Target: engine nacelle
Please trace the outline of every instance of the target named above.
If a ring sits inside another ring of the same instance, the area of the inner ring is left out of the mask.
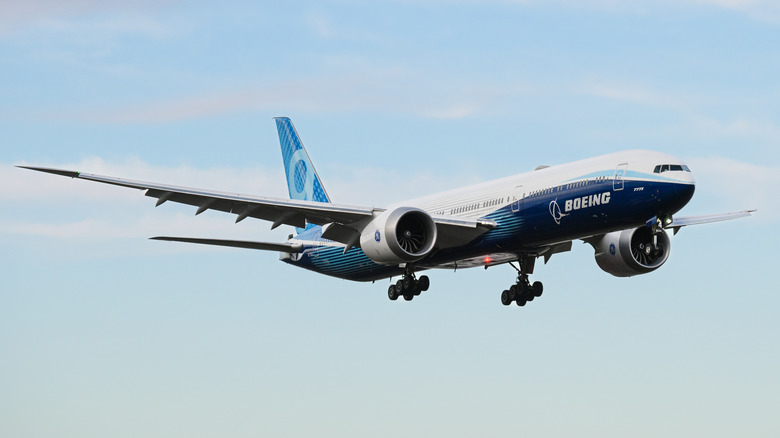
[[[595,250],[595,259],[601,269],[617,277],[627,277],[651,272],[663,265],[669,257],[670,251],[670,240],[665,231],[661,230],[654,236],[650,228],[644,227],[608,233],[599,240],[591,243]]]
[[[400,207],[393,210],[385,211],[369,223],[363,230],[360,237],[360,244],[363,251],[369,258],[378,263],[389,264],[397,264],[411,262],[421,259],[432,251],[437,239],[437,228],[432,218],[425,211],[410,207]]]

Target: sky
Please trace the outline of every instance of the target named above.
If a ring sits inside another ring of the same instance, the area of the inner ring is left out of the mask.
[[[775,437],[780,429],[779,297],[775,275],[780,217],[776,191],[780,181],[780,6],[769,0],[543,1],[196,1],[32,0],[0,3],[0,436],[16,437],[485,436],[582,437],[733,436]],[[168,203],[158,207],[140,192],[17,169],[16,165],[49,166],[120,177],[258,195],[287,196],[273,116],[291,117],[333,201],[379,207],[413,197],[622,149],[652,149],[676,155],[689,165],[697,179],[696,194],[680,216],[758,209],[751,218],[686,228],[673,238],[670,260],[655,273],[618,279],[598,269],[590,246],[575,241],[573,250],[538,264],[533,279],[545,283],[545,295],[523,308],[501,306],[499,296],[516,278],[512,267],[428,272],[432,288],[411,302],[387,300],[388,281],[357,283],[317,275],[280,263],[275,253],[150,241],[149,236],[166,235],[282,241],[292,230],[251,219],[235,224],[231,215]]]

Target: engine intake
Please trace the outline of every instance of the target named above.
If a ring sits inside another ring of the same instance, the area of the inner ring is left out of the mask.
[[[594,246],[596,262],[602,270],[618,277],[627,277],[652,272],[664,264],[670,255],[670,240],[665,231],[661,230],[654,236],[652,230],[646,227],[641,227],[636,229],[632,229],[608,233],[597,241],[590,243]]]
[[[402,207],[384,212],[373,220],[363,229],[360,239],[361,248],[365,254],[375,262],[389,264],[412,262],[423,258],[432,251],[437,239],[437,229],[433,220],[425,211],[411,207]]]

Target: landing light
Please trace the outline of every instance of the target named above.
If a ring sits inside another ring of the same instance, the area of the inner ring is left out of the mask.
[[[663,224],[665,227],[669,225],[673,222],[673,220],[672,216],[665,216],[663,219]]]
[[[484,263],[487,264],[491,263],[494,260],[489,256],[485,256],[483,260]]]

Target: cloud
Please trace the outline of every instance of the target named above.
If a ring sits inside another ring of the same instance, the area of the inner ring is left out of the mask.
[[[315,34],[322,38],[330,38],[334,37],[335,33],[332,23],[323,13],[309,13],[306,17],[305,21],[308,26],[313,32]]]
[[[720,121],[713,118],[703,117],[698,117],[694,120],[700,131],[705,132],[710,135],[718,137],[722,136],[743,137],[762,140],[766,142],[771,143],[773,147],[780,142],[780,127],[771,121],[763,120],[756,120],[743,116],[738,116],[730,121]]]
[[[725,208],[731,211],[747,209],[759,209],[756,220],[774,222],[780,221],[780,203],[777,202],[776,187],[780,186],[780,165],[766,165],[747,163],[725,157],[712,156],[706,157],[694,158],[687,160],[697,179],[697,196],[706,198],[708,202],[717,202],[719,208]]]
[[[524,91],[517,87],[503,86],[488,87],[482,84],[472,84],[467,82],[447,83],[395,68],[374,68],[359,67],[348,69],[350,73],[336,76],[324,75],[303,79],[287,79],[279,81],[268,81],[262,85],[249,84],[230,89],[212,90],[193,95],[170,97],[136,103],[96,108],[72,108],[25,114],[21,116],[53,120],[122,124],[166,123],[245,111],[304,112],[334,112],[364,110],[377,110],[417,115],[424,118],[443,119],[456,119],[489,115],[486,109],[499,107]]]
[[[720,138],[724,137],[747,138],[773,144],[780,142],[780,126],[771,120],[743,115],[738,111],[751,111],[751,103],[735,101],[734,99],[713,97],[704,98],[690,93],[666,90],[658,90],[639,84],[625,82],[604,80],[583,85],[576,92],[604,99],[674,112],[683,117],[685,131],[706,138]],[[725,108],[736,114],[730,115],[722,115],[718,117],[708,115],[707,111],[720,110]]]
[[[129,2],[114,0],[27,0],[23,1],[5,0],[0,0],[0,34],[9,32],[35,25],[42,29],[47,29],[53,31],[93,31],[98,30],[115,32],[132,33],[157,34],[168,32],[153,19],[140,14],[168,6],[178,0],[162,0],[158,1],[144,0]],[[123,18],[119,17],[97,22],[76,20],[78,17],[93,16],[97,14],[110,14],[112,13],[122,14]]]
[[[455,105],[440,109],[434,109],[423,112],[421,115],[428,118],[439,119],[462,119],[477,114],[479,110],[478,106],[465,104],[467,105]]]
[[[683,113],[689,113],[694,103],[698,101],[694,96],[684,95],[677,93],[663,92],[649,88],[640,84],[612,81],[600,81],[583,85],[579,91],[584,94],[606,99],[637,104],[644,106],[668,109]]]
[[[753,19],[776,23],[780,22],[780,4],[774,0],[687,0],[690,4],[705,6],[711,6],[743,13]]]
[[[425,3],[446,5],[451,4],[477,4],[482,5],[489,3],[501,5],[542,6],[551,5],[556,8],[585,9],[600,10],[610,12],[636,14],[647,14],[652,12],[667,13],[673,13],[675,9],[679,10],[685,8],[716,8],[743,14],[752,19],[776,24],[780,23],[780,4],[775,0],[425,0]],[[397,0],[404,3],[418,3],[421,1]]]
[[[32,165],[42,167],[52,167],[130,179],[164,183],[248,194],[264,194],[270,196],[286,196],[283,172],[282,168],[248,167],[239,169],[225,168],[198,169],[188,166],[165,167],[152,165],[135,158],[131,158],[121,162],[109,162],[97,157],[90,157],[74,163],[55,164],[39,163],[0,163],[0,202],[58,202],[65,197],[72,200],[101,202],[119,200],[123,202],[135,199],[145,199],[137,190],[129,189],[118,190],[111,186],[84,181],[73,180],[73,184],[65,184],[68,180],[62,177],[17,168],[13,165]]]

